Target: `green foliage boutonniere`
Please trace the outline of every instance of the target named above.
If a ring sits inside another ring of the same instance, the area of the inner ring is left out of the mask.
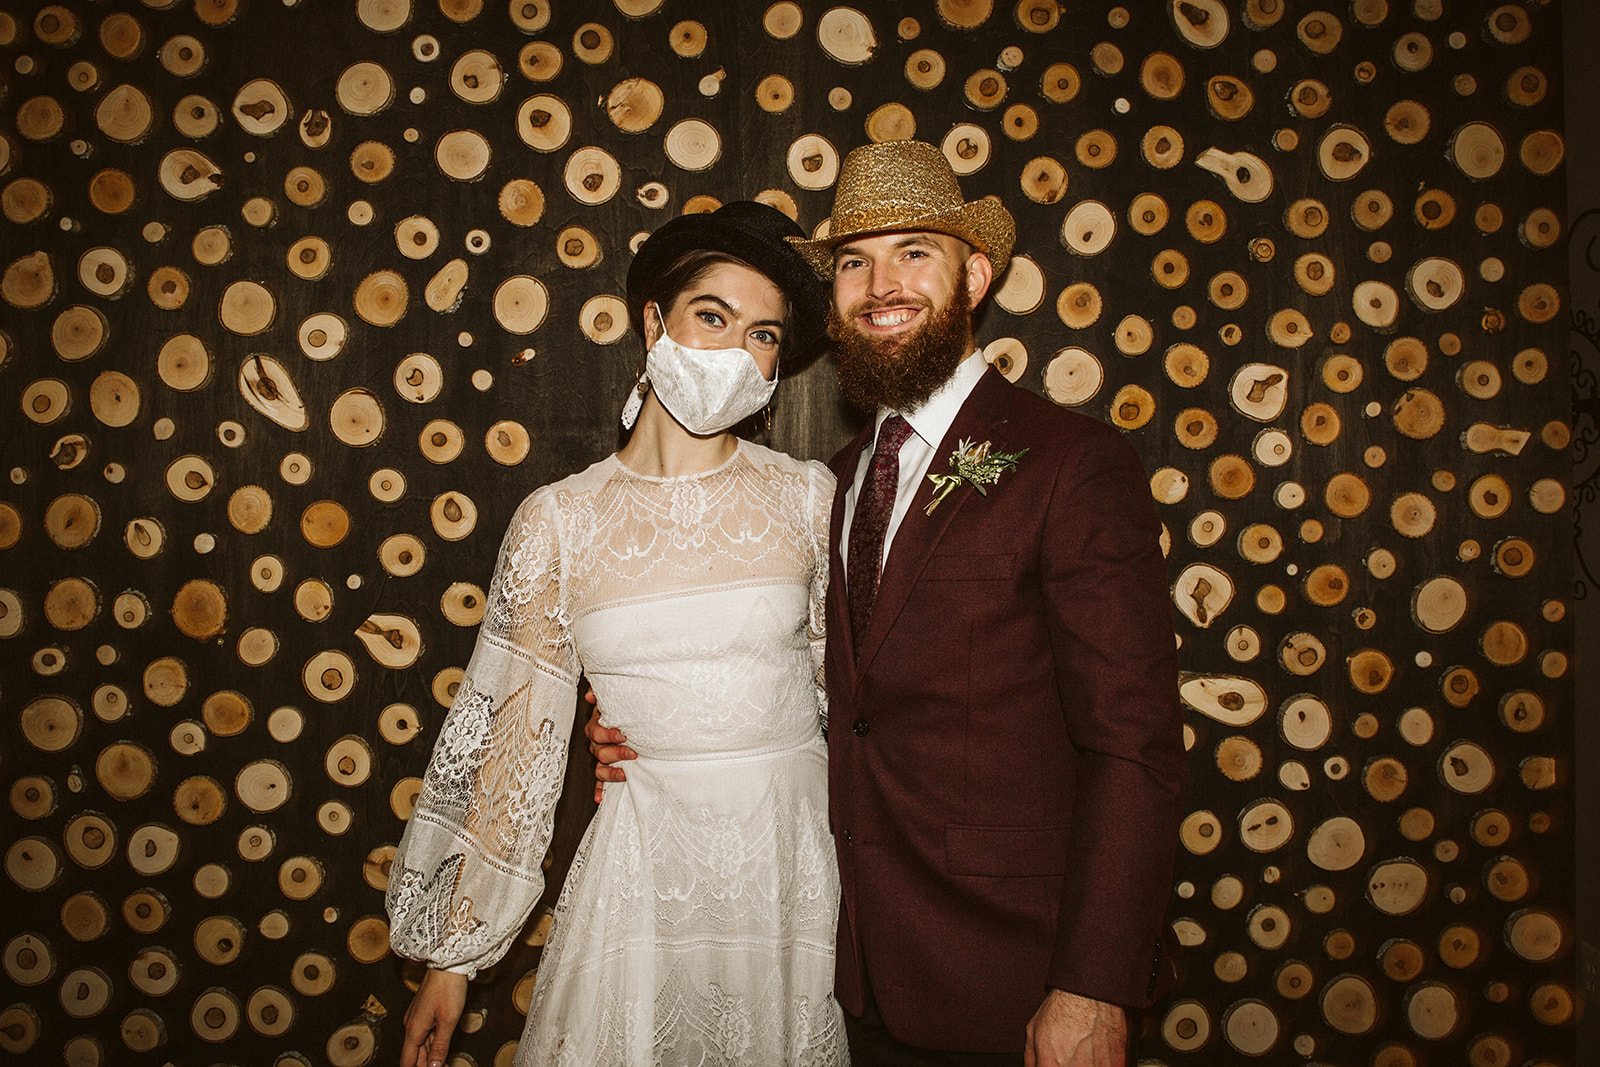
[[[1028,448],[1012,453],[992,451],[990,440],[975,445],[968,439],[962,439],[949,461],[954,473],[946,474],[928,474],[928,479],[934,485],[934,495],[924,512],[931,515],[938,503],[963,482],[970,484],[981,495],[986,495],[988,485],[996,484],[1004,471],[1015,469],[1020,459],[1027,454]]]

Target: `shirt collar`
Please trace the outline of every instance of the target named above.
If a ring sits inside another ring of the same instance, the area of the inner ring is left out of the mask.
[[[960,410],[989,366],[981,349],[976,349],[961,362],[948,380],[926,400],[919,405],[902,411],[880,408],[875,419],[874,438],[886,418],[897,413],[903,416],[910,425],[914,433],[931,448],[936,448],[945,436]]]

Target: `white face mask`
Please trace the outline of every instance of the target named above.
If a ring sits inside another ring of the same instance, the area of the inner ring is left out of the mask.
[[[697,435],[712,435],[732,427],[767,404],[775,391],[777,375],[771,380],[764,378],[753,356],[744,348],[702,350],[686,348],[671,339],[664,329],[647,356],[645,373],[640,383],[648,381],[663,406],[686,429]],[[637,387],[630,395],[622,414],[623,425],[630,430],[636,422],[645,393]]]

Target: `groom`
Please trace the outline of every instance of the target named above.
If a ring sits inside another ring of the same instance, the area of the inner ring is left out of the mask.
[[[933,145],[901,141],[864,145],[845,158],[826,237],[792,241],[834,291],[831,324],[842,394],[876,418],[830,462],[839,482],[832,515],[826,668],[829,709],[830,809],[842,885],[835,992],[847,1015],[853,1060],[859,1064],[1121,1065],[1125,1060],[1128,1009],[1146,1008],[1170,978],[1163,945],[1184,764],[1173,636],[1158,523],[1138,455],[1116,430],[1017,388],[988,366],[974,342],[973,314],[1009,261],[1015,223],[994,197],[966,203],[944,155]],[[1019,774],[1017,738],[1030,748]]]

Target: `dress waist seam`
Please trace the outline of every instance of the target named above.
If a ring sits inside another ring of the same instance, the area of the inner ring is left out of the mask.
[[[725,765],[759,761],[790,755],[823,744],[819,733],[797,744],[776,746],[734,753],[723,753],[707,755],[655,756],[639,753],[637,762],[641,765],[660,763],[680,765],[689,764]]]

